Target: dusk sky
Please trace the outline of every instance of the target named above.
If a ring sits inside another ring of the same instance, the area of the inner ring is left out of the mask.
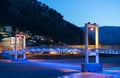
[[[83,26],[84,26],[85,23],[89,22],[94,23],[94,22],[101,26],[120,26],[120,0],[37,0],[40,1],[43,3],[44,3],[49,6],[49,7],[54,9],[63,15],[65,20],[66,20],[80,27]]]

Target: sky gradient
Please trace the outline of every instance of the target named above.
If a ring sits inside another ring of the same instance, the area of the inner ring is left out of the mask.
[[[40,1],[43,3],[44,3],[49,6],[49,7],[54,9],[63,15],[65,20],[66,20],[80,27],[83,27],[85,23],[89,22],[94,23],[94,22],[98,24],[100,26],[120,26],[120,0],[37,0]]]

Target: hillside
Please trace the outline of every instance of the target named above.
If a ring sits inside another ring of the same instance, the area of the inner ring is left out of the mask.
[[[83,33],[78,27],[67,21],[63,19],[63,15],[62,15],[55,10],[47,6],[47,5],[37,1],[38,0],[0,0],[0,25],[4,26],[7,25],[11,25],[13,28],[13,34],[17,28],[20,31],[28,31],[32,33],[33,34],[42,35],[44,36],[53,38],[55,43],[59,42],[60,41],[67,44],[83,44]]]
[[[100,27],[99,29],[99,33],[100,39],[99,37],[101,44],[115,45],[120,45],[120,27],[112,26],[102,26],[104,27]]]

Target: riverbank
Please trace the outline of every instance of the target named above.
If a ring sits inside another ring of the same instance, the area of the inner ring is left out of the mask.
[[[74,59],[85,58],[85,57],[84,53],[76,54],[43,54],[36,53],[28,55],[27,54],[27,58],[30,59]],[[100,58],[104,58],[109,57],[107,58],[116,57],[120,57],[120,54],[100,54]],[[90,58],[94,58],[94,56],[90,56]]]
[[[63,60],[39,60],[35,59],[37,60],[31,60],[20,62],[21,61],[17,62],[13,62],[9,60],[0,60],[0,77],[3,78],[63,78],[68,76],[68,78],[95,78],[117,78],[117,77],[111,74],[95,73],[96,72],[92,73],[88,73],[88,72],[83,73],[80,71],[80,67],[79,63],[80,65],[79,58],[78,60],[76,59],[67,60],[61,59]]]
[[[0,61],[0,77],[3,78],[56,78],[56,76],[57,76],[73,73],[77,73],[77,71],[69,70],[71,69],[67,70],[69,69],[64,69],[64,71],[61,70],[63,69],[56,69],[52,67],[46,66],[44,66],[45,64],[44,65],[40,64],[37,62],[32,62],[28,61],[24,62],[12,62],[8,60],[6,61],[5,59],[4,61]]]
[[[31,54],[27,54],[27,59],[32,59],[30,60],[39,59],[47,59],[45,60],[49,59],[53,60],[52,59],[54,60],[55,59],[80,59],[81,62],[85,62],[85,55],[83,53],[77,54],[46,54],[35,53]],[[100,62],[105,63],[115,63],[113,62],[117,63],[120,63],[120,60],[117,59],[120,59],[120,54],[101,54],[99,55],[100,59]],[[95,56],[90,56],[89,58],[90,62],[95,62]],[[9,59],[7,58],[3,56],[1,55],[3,54],[0,54],[0,59]],[[21,57],[21,55],[19,56],[18,54],[18,57]]]

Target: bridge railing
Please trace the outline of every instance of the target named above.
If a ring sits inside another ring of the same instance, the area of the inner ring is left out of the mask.
[[[49,52],[47,53],[51,52],[55,52],[59,54],[64,54],[64,53],[68,54],[66,53],[71,54],[69,53],[73,54],[72,53],[78,54],[76,53],[83,53],[86,51],[82,48],[26,48],[28,49],[18,50],[17,49],[18,54],[22,54],[24,52],[28,52],[35,53],[39,52],[40,53],[45,53]],[[102,54],[120,54],[120,49],[98,49],[98,52]],[[15,54],[15,50],[3,50],[2,53],[8,53],[10,55]],[[89,51],[94,53],[95,51],[95,49],[92,49]]]

